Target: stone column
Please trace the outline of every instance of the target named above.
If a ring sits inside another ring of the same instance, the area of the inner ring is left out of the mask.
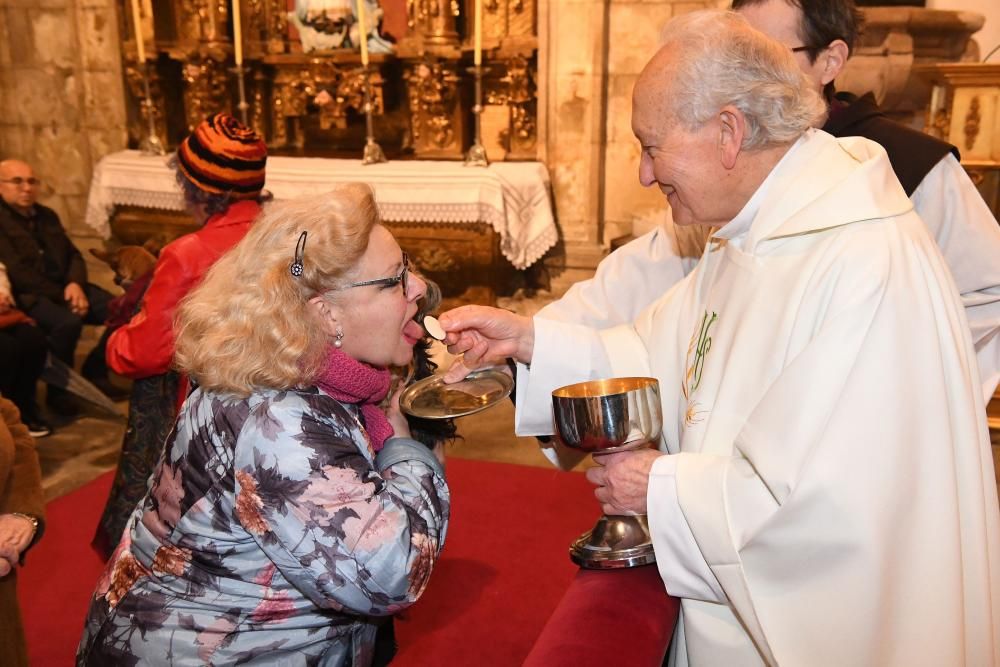
[[[642,188],[638,181],[639,147],[630,126],[632,88],[639,72],[657,47],[661,27],[675,15],[704,8],[729,6],[727,1],[678,2],[670,0],[551,0],[539,4],[539,140],[543,149],[538,156],[549,164],[564,253],[548,261],[558,275],[552,290],[559,292],[576,280],[588,277],[605,252],[611,239],[632,232],[635,221],[662,216],[667,204],[658,190]]]
[[[588,275],[601,257],[602,187],[607,41],[607,2],[600,0],[548,0],[539,4],[539,126],[540,158],[546,161],[550,171],[557,218],[564,251],[547,262],[560,283],[552,285],[555,291],[562,291],[571,283]]]

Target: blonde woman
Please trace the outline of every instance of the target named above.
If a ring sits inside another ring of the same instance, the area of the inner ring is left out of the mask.
[[[379,410],[391,382],[388,367],[407,365],[423,332],[413,319],[426,284],[408,271],[407,259],[380,220],[370,189],[354,183],[314,198],[269,204],[245,238],[210,270],[204,282],[180,305],[177,322],[176,364],[199,385],[184,404],[146,498],[137,508],[95,592],[78,656],[78,664],[232,664],[260,660],[270,664],[369,665],[380,620],[412,604],[423,590],[445,538],[450,497],[439,460],[431,450],[413,440],[399,409]]]

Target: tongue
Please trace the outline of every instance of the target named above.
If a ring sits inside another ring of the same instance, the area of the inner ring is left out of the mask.
[[[410,319],[403,328],[403,334],[414,340],[420,340],[425,334],[423,327],[414,320]]]

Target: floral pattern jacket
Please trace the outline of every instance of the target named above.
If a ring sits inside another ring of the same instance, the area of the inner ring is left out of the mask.
[[[391,615],[413,603],[423,591],[444,541],[451,502],[441,466],[429,449],[409,439],[391,438],[376,457],[355,409],[314,388],[300,391],[262,391],[244,399],[196,390],[185,404],[145,499],[137,507],[115,553],[97,585],[76,659],[79,665],[198,664],[369,665],[379,617]]]

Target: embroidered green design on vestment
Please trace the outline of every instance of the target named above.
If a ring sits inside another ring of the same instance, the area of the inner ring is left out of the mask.
[[[700,385],[704,363],[712,345],[712,339],[709,335],[710,328],[718,318],[716,312],[712,312],[710,317],[706,310],[696,335],[693,331],[686,357],[685,375],[682,384],[682,392],[687,400]]]

